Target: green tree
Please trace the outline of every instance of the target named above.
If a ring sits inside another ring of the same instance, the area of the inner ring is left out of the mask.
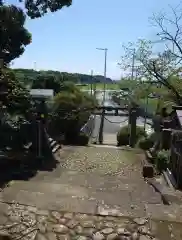
[[[62,134],[70,141],[76,141],[77,138],[80,132],[80,128],[86,123],[92,111],[92,107],[93,109],[97,104],[96,100],[90,96],[86,95],[88,94],[83,94],[77,87],[70,83],[65,83],[66,87],[61,89],[63,90],[57,94],[54,99],[54,102],[52,107],[52,111],[50,119],[50,123],[49,128],[53,135],[58,135]]]
[[[38,18],[42,16],[48,12],[55,12],[61,9],[65,6],[69,7],[72,3],[72,0],[49,0],[51,1],[43,0],[19,0],[19,2],[23,3],[23,8],[25,9],[28,16],[33,19],[36,18]],[[0,5],[3,5],[3,0],[0,0]]]
[[[135,44],[130,43],[124,47],[125,53],[122,58],[121,66],[126,70],[131,70],[132,63],[133,49],[135,49],[135,69],[140,80],[142,80],[141,84],[145,81],[155,82],[156,85],[165,87],[170,93],[170,97],[174,103],[178,104],[182,104],[182,97],[180,91],[174,83],[174,79],[178,79],[181,73],[182,49],[182,34],[181,30],[182,26],[182,18],[180,6],[177,6],[177,8],[171,8],[171,13],[170,17],[165,13],[155,14],[151,19],[154,27],[157,28],[157,41],[150,41],[141,39]],[[160,50],[156,53],[156,44],[160,44]]]
[[[25,46],[27,46],[31,41],[31,35],[28,31],[24,26],[26,17],[22,10],[15,6],[12,5],[8,6],[0,6],[0,59],[3,59],[4,63],[5,67],[6,66],[13,60],[23,54]]]
[[[38,75],[36,79],[33,81],[32,88],[35,89],[53,89],[54,93],[57,94],[61,89],[61,85],[57,77],[56,79],[56,76],[52,75],[51,75],[42,74]]]
[[[2,149],[8,146],[14,149],[23,151],[22,150],[23,145],[28,141],[30,136],[26,134],[28,130],[22,129],[25,125],[21,123],[26,123],[30,116],[32,104],[31,106],[31,99],[29,93],[21,84],[15,76],[12,70],[6,69],[0,71],[0,96],[1,110],[0,129],[1,135],[0,148]]]
[[[26,116],[31,107],[31,99],[28,91],[26,90],[15,76],[15,75],[12,70],[8,69],[4,69],[6,70],[1,71],[0,78],[1,89],[0,94],[1,100],[1,104],[6,107],[7,112],[14,115],[14,114],[18,114]],[[3,92],[5,92],[8,94],[3,94]]]

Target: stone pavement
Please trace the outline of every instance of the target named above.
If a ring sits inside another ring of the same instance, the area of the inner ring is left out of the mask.
[[[182,210],[179,205],[173,206],[164,206],[162,202],[159,194],[155,192],[153,188],[144,181],[141,175],[141,159],[143,155],[141,152],[116,149],[112,148],[90,147],[76,147],[66,151],[62,150],[57,168],[51,172],[42,171],[29,181],[16,181],[0,193],[0,222],[1,228],[13,235],[14,239],[21,239],[17,232],[22,229],[22,235],[28,231],[32,232],[28,235],[26,233],[24,239],[32,239],[36,236],[37,239],[78,239],[82,240],[91,239],[114,239],[117,235],[119,239],[123,239],[127,240],[138,239],[142,240],[157,239],[166,240],[171,239],[182,240],[182,230],[181,226],[182,218]]]
[[[182,239],[182,229],[180,225],[176,223],[157,221],[144,218],[133,218],[105,216],[93,215],[78,213],[55,211],[42,210],[35,207],[16,204],[10,204],[0,203],[0,235],[5,235],[10,237],[15,240],[21,239],[26,240],[68,240],[74,239],[83,240],[91,239],[96,240],[115,240],[113,239],[128,240],[168,240],[173,239],[178,240]]]

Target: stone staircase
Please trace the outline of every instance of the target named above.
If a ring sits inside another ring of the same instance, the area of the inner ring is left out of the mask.
[[[160,194],[146,184],[141,183],[142,191],[138,191],[138,183],[127,184],[125,179],[118,189],[116,182],[111,184],[116,184],[115,189],[111,186],[110,190],[106,182],[100,182],[94,181],[94,184],[91,186],[88,181],[82,181],[87,176],[80,176],[80,184],[74,184],[74,173],[72,172],[73,179],[70,177],[69,181],[64,181],[67,179],[59,178],[52,180],[47,178],[43,181],[35,180],[30,182],[18,181],[11,185],[0,193],[0,202],[16,203],[33,206],[43,209],[84,213],[91,214],[97,214],[106,216],[110,215],[113,216],[136,217],[145,217],[160,220],[164,220],[178,222],[182,222],[182,206],[176,203],[172,203],[171,205],[165,205],[162,203]],[[105,184],[108,188],[103,188]]]
[[[34,206],[41,209],[46,209],[62,211],[77,212],[91,214],[107,215],[133,217],[148,217],[156,219],[180,222],[182,221],[182,209],[180,196],[177,200],[171,198],[171,205],[164,205],[160,193],[155,191],[155,189],[142,178],[142,169],[137,159],[135,161],[128,159],[132,153],[128,151],[112,149],[88,147],[86,148],[78,147],[75,152],[72,148],[72,154],[66,154],[60,158],[60,164],[51,172],[45,171],[41,171],[29,181],[16,181],[11,184],[0,193],[0,201],[9,203],[16,202],[22,204]],[[114,166],[109,166],[110,163],[114,164],[122,158],[122,164],[114,170]],[[105,163],[110,170],[105,173]],[[87,158],[84,154],[88,154]]]
[[[35,206],[38,208],[53,210],[70,211],[91,214],[111,215],[135,217],[145,217],[147,213],[146,210],[153,213],[153,207],[162,206],[161,196],[150,186],[145,181],[137,182],[131,179],[129,183],[126,177],[117,178],[112,176],[100,175],[84,173],[79,173],[75,171],[63,171],[59,177],[55,174],[53,178],[42,171],[36,178],[29,182],[21,181],[16,181],[0,193],[0,201],[5,202],[16,202],[22,204]]]

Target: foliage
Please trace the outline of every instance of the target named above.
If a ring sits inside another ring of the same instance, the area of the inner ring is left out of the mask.
[[[0,75],[1,89],[0,93],[2,109],[1,114],[3,114],[3,118],[1,115],[1,126],[0,124],[1,132],[1,142],[0,144],[1,148],[9,146],[14,149],[22,149],[23,144],[27,143],[29,135],[27,135],[27,131],[21,127],[26,126],[23,124],[28,124],[29,115],[31,110],[31,100],[30,96],[28,92],[21,84],[16,78],[13,72],[8,69],[4,69]],[[8,94],[2,95],[4,90]]]
[[[117,138],[118,146],[127,145],[129,145],[130,134],[130,130],[131,126],[129,125],[128,125],[121,127],[121,128],[118,133],[117,136]],[[146,132],[144,131],[143,127],[137,126],[136,129],[136,141],[137,141],[142,137],[146,136]]]
[[[162,171],[167,169],[169,162],[170,158],[168,157],[170,157],[170,153],[169,150],[162,150],[160,151],[159,151],[156,157],[155,162],[157,169],[159,172],[163,172]]]
[[[57,78],[53,75],[40,75],[33,81],[32,85],[32,89],[53,89],[53,90],[56,95],[59,91],[60,93],[61,88],[61,84],[58,79],[59,78]]]
[[[26,121],[22,115],[11,115],[7,113],[6,116],[6,121],[2,123],[0,127],[1,135],[0,148],[4,148],[9,147],[13,149],[14,150],[22,150],[24,145],[28,143],[30,139],[29,140],[29,135],[27,135],[29,123]]]
[[[36,18],[38,18],[42,16],[48,12],[55,12],[61,9],[65,6],[69,7],[72,3],[72,0],[60,0],[52,1],[52,0],[48,2],[45,0],[40,0],[42,1],[36,0],[17,0],[18,3],[18,1],[22,3],[23,3],[23,9],[25,9],[28,16],[33,19]],[[4,3],[3,0],[0,0],[0,5],[1,7]]]
[[[52,78],[53,76],[55,80],[61,83],[68,82],[72,82],[76,84],[89,84],[94,82],[103,83],[104,81],[104,77],[102,76],[94,76],[92,79],[92,76],[84,74],[73,73],[75,74],[70,73],[55,71],[47,70],[49,71],[36,71],[32,69],[14,69],[14,72],[15,74],[24,85],[31,86],[36,84],[35,82],[45,78],[48,79]],[[109,78],[107,78],[107,83],[112,84],[112,80]],[[78,87],[82,89],[82,86],[78,86]]]
[[[86,94],[83,94],[75,85],[70,83],[66,83],[62,91],[60,92],[55,96],[51,114],[50,117],[49,131],[54,135],[58,135],[63,134],[65,137],[67,142],[75,143],[78,139],[78,136],[80,132],[81,127],[86,123],[91,113],[91,108],[93,108],[97,103],[94,98]]]
[[[89,136],[85,135],[87,134],[81,133],[78,135],[77,141],[76,141],[78,145],[84,146],[88,145],[89,140]]]
[[[140,138],[138,141],[137,146],[142,149],[144,150],[148,150],[153,147],[155,141],[154,136],[155,133],[150,134],[149,136]]]
[[[7,95],[1,98],[2,105],[6,107],[6,111],[11,114],[21,114],[25,116],[27,114],[31,107],[31,99],[29,93],[22,85],[15,76],[12,70],[8,69],[4,69],[1,73],[0,75],[1,89],[4,87],[5,91],[7,91]]]
[[[82,90],[86,90],[90,91],[92,87],[93,91],[94,89],[99,90],[103,90],[104,88],[104,83],[94,83],[94,84],[89,83],[87,84],[82,84],[79,86]],[[109,90],[117,90],[121,89],[119,87],[119,83],[112,81],[114,82],[108,83],[105,84],[105,88]]]
[[[168,112],[171,112],[171,108],[175,103],[173,100],[173,96],[171,96],[171,91],[169,91],[166,87],[162,86],[159,87],[149,81],[143,81],[143,82],[126,78],[127,79],[122,79],[120,82],[120,86],[121,90],[120,94],[115,94],[120,100],[123,103],[131,106],[134,102],[135,103],[142,108],[147,111],[148,114],[154,114],[163,107],[166,107]],[[173,86],[180,91],[181,91],[182,87],[181,81],[180,81],[179,77],[173,77],[170,81]],[[115,101],[116,99],[117,98],[112,99]],[[127,88],[128,85],[128,90]]]
[[[0,59],[3,59],[4,63],[4,65],[8,65],[11,61],[23,54],[24,50],[24,47],[31,43],[31,35],[28,31],[24,26],[26,18],[26,17],[21,9],[15,6],[11,5],[9,6],[0,6],[0,55]]]
[[[176,104],[182,104],[181,89],[182,87],[180,83],[180,89],[176,86],[177,81],[174,79],[180,79],[181,70],[182,52],[182,31],[181,33],[182,23],[181,7],[180,5],[175,8],[171,8],[171,14],[167,14],[162,12],[153,16],[152,21],[154,27],[157,28],[157,41],[150,41],[141,39],[135,44],[130,42],[126,47],[124,45],[125,53],[122,57],[121,66],[124,70],[130,71],[132,66],[133,54],[135,61],[134,74],[132,75],[136,76],[137,81],[141,83],[140,85],[143,87],[146,80],[159,86],[160,85],[166,88],[166,94],[164,94],[164,98],[166,98]],[[156,52],[155,44],[160,44],[160,51]]]

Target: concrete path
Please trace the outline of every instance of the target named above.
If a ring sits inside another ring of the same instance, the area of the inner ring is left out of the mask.
[[[71,151],[62,152],[59,163],[56,169],[51,172],[39,172],[35,177],[28,181],[16,181],[0,193],[0,201],[2,202],[1,211],[4,218],[0,218],[1,225],[16,221],[9,218],[14,210],[14,215],[19,216],[19,206],[25,208],[26,215],[31,217],[38,225],[37,215],[41,215],[44,220],[46,234],[39,233],[39,239],[49,238],[46,233],[56,234],[57,239],[113,239],[117,235],[126,240],[138,239],[145,240],[154,239],[154,235],[160,236],[160,239],[171,239],[171,233],[167,233],[163,231],[164,237],[159,233],[162,228],[171,226],[178,229],[177,233],[180,237],[182,212],[177,205],[174,215],[174,207],[170,209],[163,206],[160,195],[149,185],[143,179],[141,173],[141,160],[143,156],[142,152],[122,150],[111,148],[95,147],[91,147],[77,147],[70,149]],[[83,214],[86,218],[83,220],[76,219]],[[161,224],[148,218],[162,220]],[[73,221],[71,227],[69,225],[69,219]],[[89,232],[85,233],[85,228],[90,228]],[[179,223],[169,223],[169,221],[174,221]],[[8,215],[6,208],[10,209]],[[49,235],[54,239],[53,235]],[[174,239],[182,239],[178,237]],[[44,211],[38,210],[43,209]],[[98,225],[99,223],[103,226]]]

